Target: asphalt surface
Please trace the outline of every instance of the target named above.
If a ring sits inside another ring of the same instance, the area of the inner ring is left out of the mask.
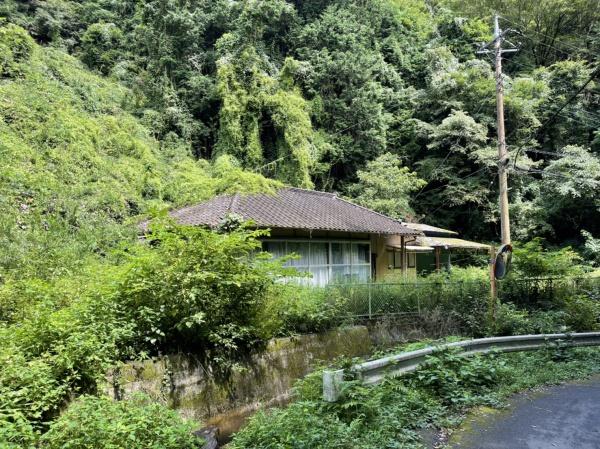
[[[512,398],[507,410],[484,412],[478,416],[467,419],[466,423],[450,438],[449,447],[453,449],[600,449],[600,378],[596,377],[588,381],[549,387],[539,392],[519,394]]]

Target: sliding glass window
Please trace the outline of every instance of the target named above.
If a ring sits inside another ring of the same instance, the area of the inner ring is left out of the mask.
[[[368,282],[371,276],[370,247],[369,242],[335,241],[281,240],[269,240],[263,242],[263,250],[268,252],[277,258],[290,254],[295,254],[300,257],[288,261],[286,265],[291,266],[302,272],[307,272],[311,274],[310,278],[306,279],[306,283],[314,285],[325,285],[331,282],[341,283],[358,282]],[[305,283],[301,278],[300,282]]]

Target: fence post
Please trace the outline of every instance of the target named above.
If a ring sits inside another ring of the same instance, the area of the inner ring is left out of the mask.
[[[372,283],[368,283],[368,311],[369,319],[372,319]]]
[[[338,370],[325,370],[323,373],[323,400],[327,402],[335,402],[339,399],[344,376],[344,369]]]

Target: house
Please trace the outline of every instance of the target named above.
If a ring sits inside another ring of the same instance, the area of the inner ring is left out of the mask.
[[[341,198],[335,194],[297,188],[283,188],[274,193],[220,195],[206,202],[170,212],[170,216],[181,224],[216,228],[228,216],[234,214],[254,223],[257,228],[270,229],[270,236],[263,239],[263,249],[278,258],[295,252],[300,258],[290,260],[288,264],[312,275],[308,282],[314,285],[345,282],[368,282],[416,275],[418,269],[425,269],[431,265],[430,259],[437,261],[435,267],[439,270],[441,257],[448,257],[449,251],[456,249],[459,239],[455,238],[455,232],[416,223],[404,223]]]
[[[393,270],[389,268],[388,247],[397,248],[399,260],[407,259],[406,241],[422,235],[421,231],[409,228],[397,220],[353,203],[330,193],[294,188],[282,188],[274,194],[220,195],[206,202],[170,212],[170,214],[179,224],[217,227],[227,215],[236,214],[252,222],[259,228],[269,228],[272,234],[263,240],[263,249],[278,257],[293,253],[299,254],[300,258],[287,262],[292,266],[312,274],[310,282],[314,285],[324,285],[334,282],[367,282],[383,278]],[[405,276],[408,270],[407,262],[399,269]]]

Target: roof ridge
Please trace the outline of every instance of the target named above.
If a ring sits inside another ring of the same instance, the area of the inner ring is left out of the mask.
[[[335,198],[345,202],[354,206],[365,210],[378,215],[387,219],[390,220],[397,222],[403,226],[408,230],[413,230],[418,232],[421,234],[414,234],[417,235],[423,234],[422,232],[414,229],[412,229],[405,225],[401,220],[391,217],[379,212],[360,205],[342,197],[336,196],[335,197]]]
[[[279,189],[279,191],[284,190],[289,190],[287,191],[293,190],[298,191],[325,196],[338,197],[336,194],[329,192],[320,191],[312,189],[308,189],[296,187],[284,187]]]
[[[228,208],[228,212],[231,213],[236,213],[236,208],[238,204],[239,196],[240,195],[238,191],[234,194],[230,196],[232,197]]]

